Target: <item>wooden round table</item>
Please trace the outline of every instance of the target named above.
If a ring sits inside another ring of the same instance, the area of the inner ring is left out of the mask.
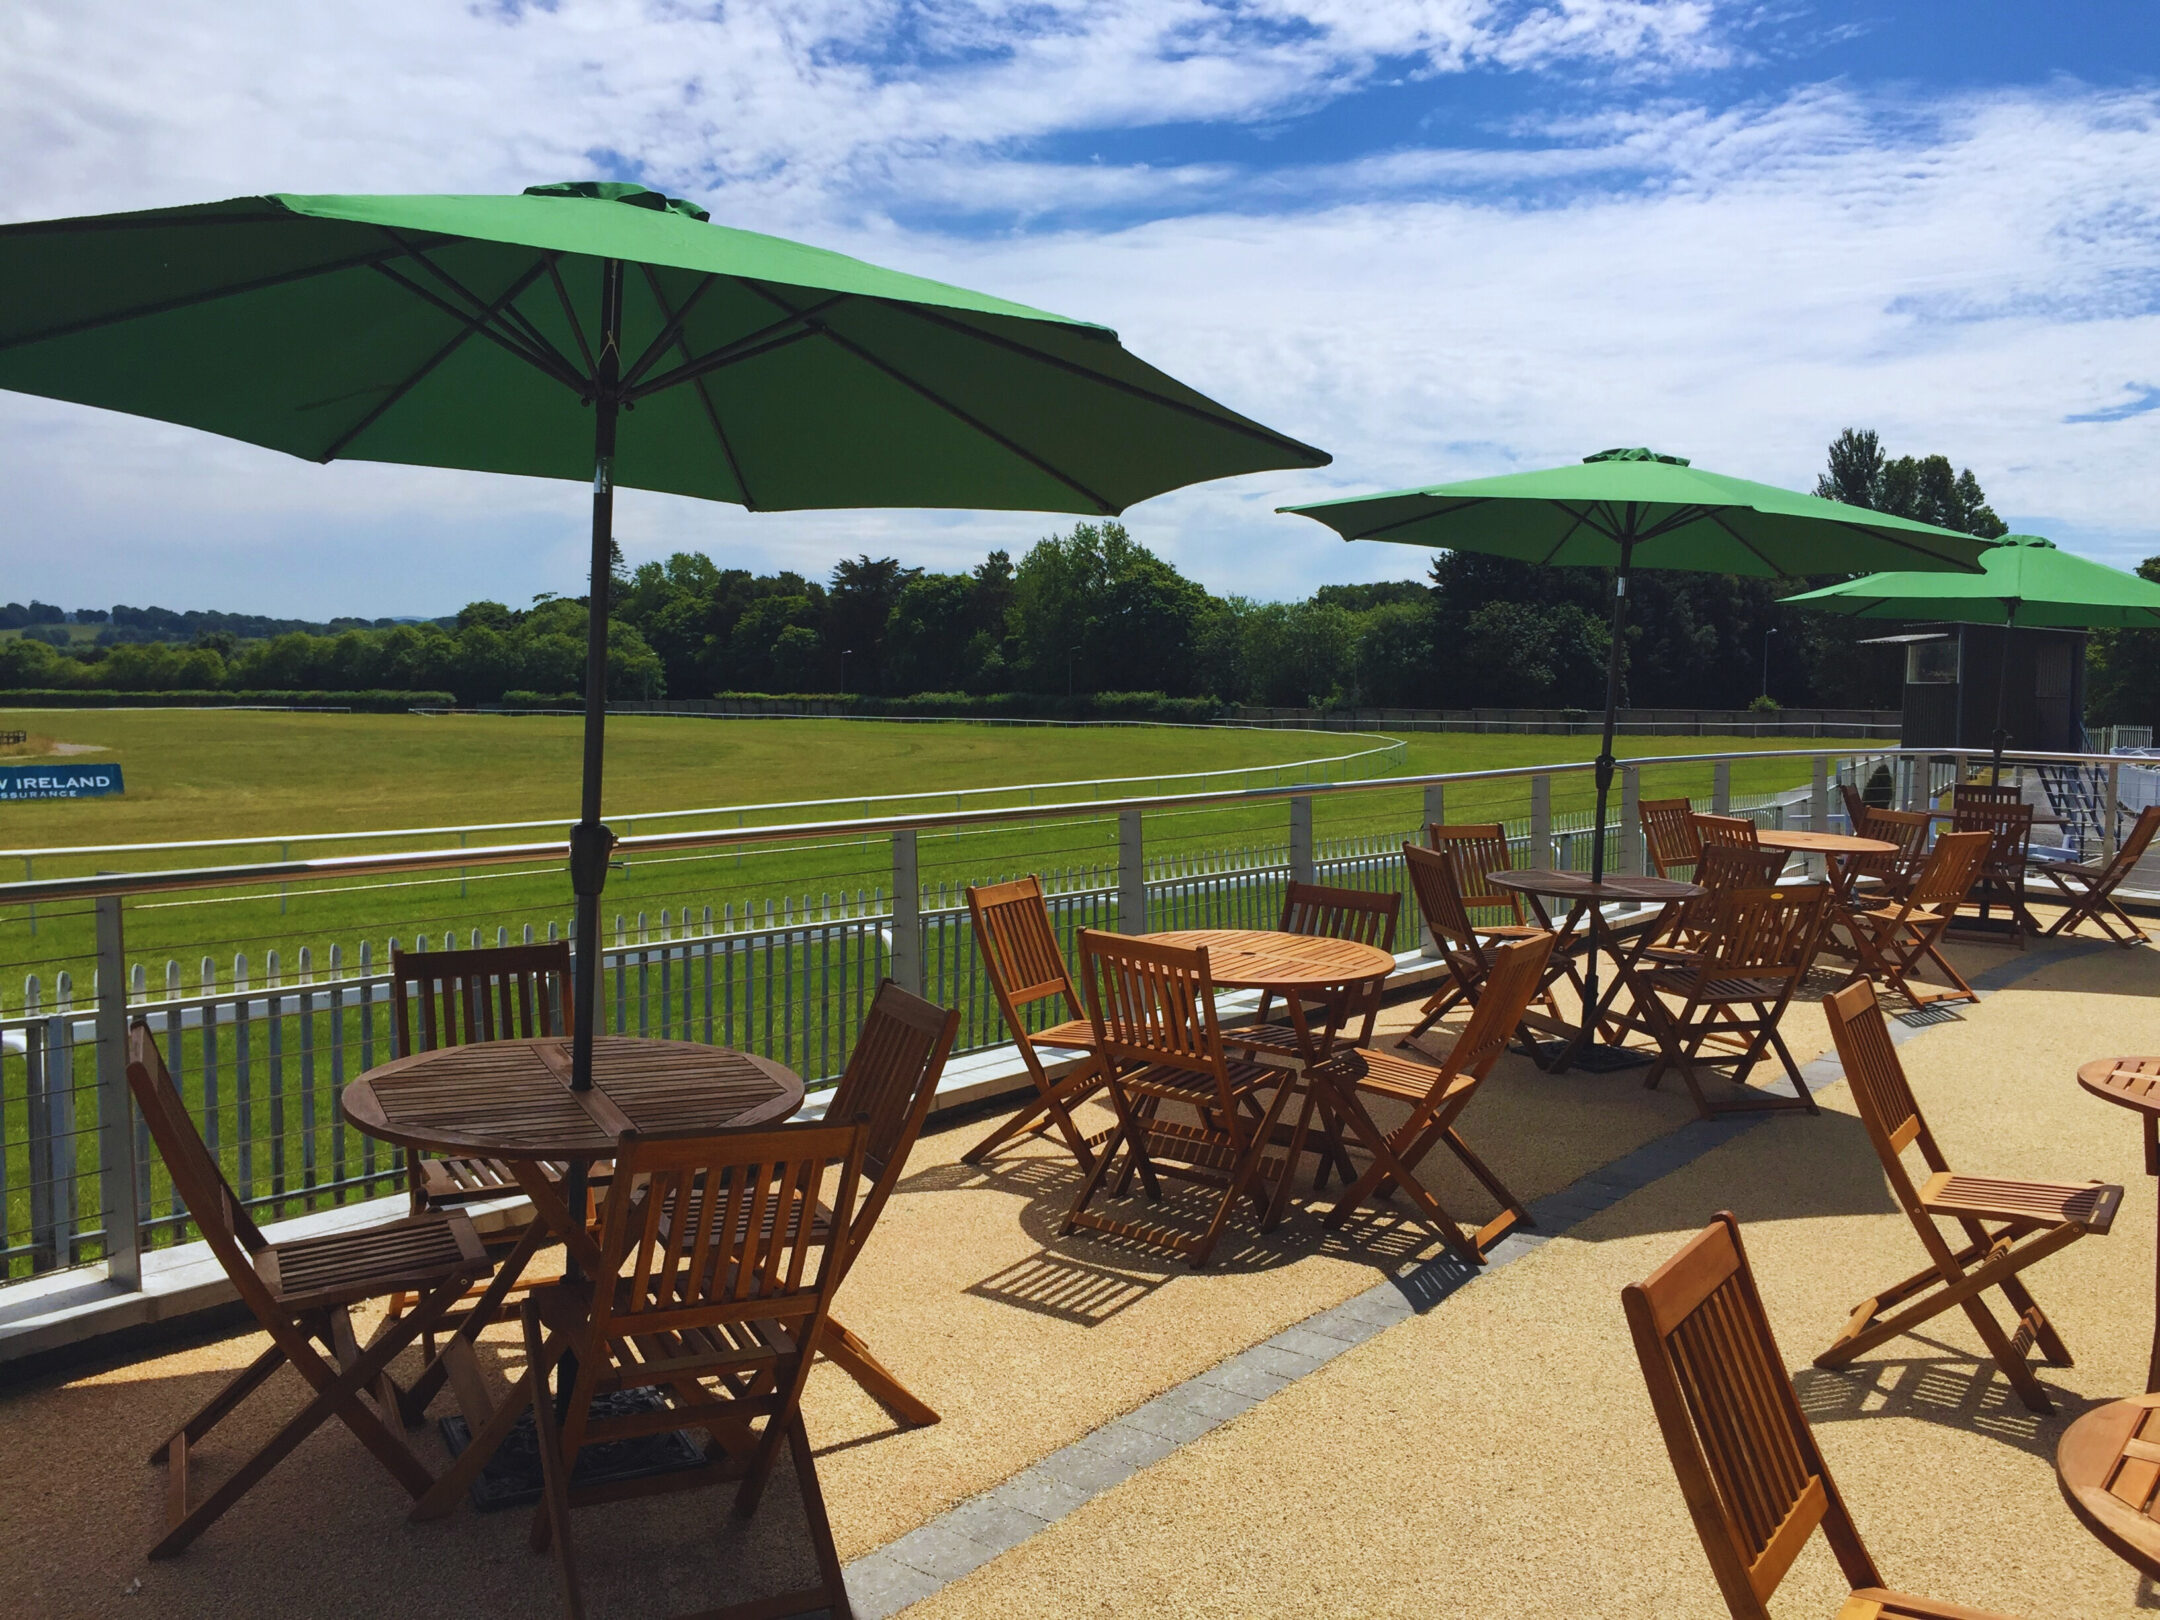
[[[1803,830],[1765,830],[1758,832],[1758,843],[1763,848],[1784,853],[1823,856],[1825,872],[1837,901],[1849,901],[1855,874],[1850,863],[1855,857],[1896,854],[1898,846],[1890,841],[1857,835]]]
[[[2085,1413],[2066,1429],[2055,1456],[2058,1481],[2068,1505],[2090,1532],[2118,1556],[2157,1580],[2160,1575],[2160,1452],[2160,1394],[2149,1394],[2108,1403]]]
[[[2078,1083],[2088,1092],[2118,1106],[2133,1110],[2141,1116],[2146,1174],[2160,1179],[2160,1056],[2127,1056],[2091,1060],[2077,1070]],[[2160,1391],[2160,1276],[2156,1276],[2156,1317],[2154,1337],[2148,1368],[2148,1391]]]
[[[1527,894],[1542,925],[1553,928],[1545,899],[1566,900],[1572,908],[1558,929],[1554,956],[1583,1001],[1584,1015],[1579,1026],[1558,1026],[1561,1050],[1541,1064],[1554,1074],[1578,1065],[1594,1073],[1644,1065],[1648,1057],[1619,1045],[1600,1045],[1596,1039],[1596,1027],[1656,929],[1631,923],[1625,936],[1600,928],[1595,946],[1612,954],[1615,970],[1611,984],[1601,996],[1596,991],[1597,968],[1592,941],[1587,936],[1577,944],[1575,931],[1594,909],[1614,900],[1663,907],[1703,895],[1700,885],[1662,877],[1608,873],[1599,882],[1582,872],[1540,869],[1525,869],[1491,872],[1486,879],[1492,886]],[[1579,976],[1570,959],[1582,950],[1592,950],[1587,973]],[[1533,1010],[1525,1019],[1535,1025],[1547,1021]],[[1620,945],[1631,938],[1636,949],[1624,953]],[[1594,1001],[1598,1017],[1590,1016]]]
[[[427,1152],[518,1161],[589,1160],[610,1155],[621,1132],[743,1128],[785,1120],[801,1105],[804,1083],[783,1065],[760,1056],[693,1042],[602,1035],[594,1040],[594,1086],[585,1093],[571,1091],[571,1041],[561,1038],[476,1042],[407,1056],[373,1068],[347,1085],[342,1097],[347,1120],[378,1139]]]
[[[1324,936],[1309,936],[1269,930],[1202,929],[1159,932],[1144,936],[1152,942],[1187,948],[1207,947],[1211,976],[1219,988],[1273,991],[1286,997],[1315,996],[1322,991],[1385,977],[1397,967],[1394,955],[1378,947]]]

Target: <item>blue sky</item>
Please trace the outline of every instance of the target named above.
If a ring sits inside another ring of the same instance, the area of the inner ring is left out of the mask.
[[[1733,473],[1806,488],[1841,427],[1876,426],[1894,451],[1941,451],[1974,469],[2011,525],[2118,564],[2160,551],[2160,55],[2149,5],[1668,0],[812,0],[785,6],[601,0],[446,7],[437,0],[180,1],[18,0],[0,11],[0,218],[38,218],[269,191],[514,190],[540,179],[631,176],[704,201],[718,216],[1116,325],[1133,349],[1217,397],[1337,455],[1325,473],[1249,477],[1166,496],[1127,515],[1140,537],[1215,589],[1285,597],[1328,581],[1413,575],[1418,553],[1339,543],[1270,509],[1283,501],[1550,464],[1616,443],[1650,443]],[[450,611],[467,598],[575,590],[584,510],[578,486],[356,464],[325,469],[156,424],[0,395],[0,475],[11,494],[0,597],[364,614]],[[618,528],[633,559],[693,547],[728,563],[820,573],[858,549],[953,567],[1069,522],[1046,515],[894,512],[770,515],[632,494]]]

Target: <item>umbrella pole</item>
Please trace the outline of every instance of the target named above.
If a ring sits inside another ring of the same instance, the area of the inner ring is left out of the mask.
[[[1600,752],[1595,763],[1595,805],[1590,875],[1594,885],[1602,883],[1605,871],[1605,833],[1611,784],[1616,768],[1614,749],[1629,575],[1632,558],[1632,535],[1622,535],[1620,560],[1615,576],[1608,659],[1606,699]],[[1565,1068],[1571,1060],[1599,1050],[1599,953],[1602,942],[1602,902],[1594,895],[1590,902],[1584,983],[1583,1027],[1572,1050],[1564,1050],[1558,1068]]]
[[[2003,765],[2003,756],[2007,733],[2004,724],[2007,665],[2010,648],[2010,637],[2019,603],[2011,598],[2003,627],[2004,635],[1999,645],[1996,717],[1992,740],[1993,748],[1991,783],[1999,786]]]

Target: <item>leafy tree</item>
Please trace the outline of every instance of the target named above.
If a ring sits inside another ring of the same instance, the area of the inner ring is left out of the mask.
[[[2088,642],[2087,719],[2092,725],[2160,725],[2160,630],[2117,630],[2094,631]],[[2143,560],[2135,570],[2141,577],[2160,584],[2160,555]]]
[[[823,622],[817,626],[832,671],[832,686],[839,686],[839,655],[847,654],[847,684],[856,691],[874,693],[889,690],[884,667],[885,628],[904,589],[921,575],[922,569],[903,567],[895,557],[872,558],[865,554],[852,559],[842,559],[834,568],[824,606]]]
[[[1193,693],[1193,646],[1196,628],[1209,603],[1206,592],[1132,538],[1122,523],[1082,523],[1068,535],[1048,537],[1033,547],[1015,570],[1011,620],[1026,689],[1039,692],[1112,690],[1161,691],[1177,697]]]
[[[1845,429],[1829,447],[1827,472],[1817,480],[1817,495],[1983,537],[1998,538],[2009,530],[1988,504],[1979,483],[1969,468],[1957,472],[1945,455],[1888,459],[1874,430]]]

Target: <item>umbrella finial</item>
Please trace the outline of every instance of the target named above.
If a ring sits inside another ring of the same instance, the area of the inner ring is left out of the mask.
[[[1584,457],[1585,464],[1614,461],[1656,462],[1680,466],[1690,465],[1688,458],[1659,453],[1643,447],[1609,449]]]
[[[677,213],[700,222],[709,222],[709,212],[701,206],[685,199],[669,197],[662,193],[632,182],[612,181],[565,181],[525,187],[524,195],[612,200],[656,211]]]

